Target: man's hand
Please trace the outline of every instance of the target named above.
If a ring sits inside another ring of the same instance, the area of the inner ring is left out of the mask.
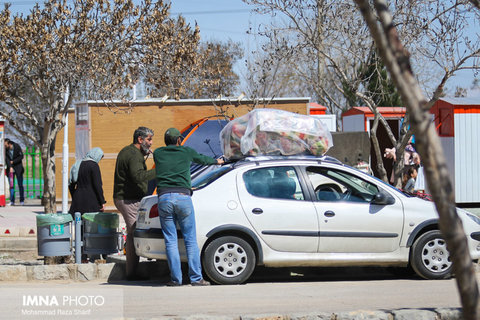
[[[224,160],[222,158],[218,158],[217,160],[217,164],[220,165],[224,164]]]

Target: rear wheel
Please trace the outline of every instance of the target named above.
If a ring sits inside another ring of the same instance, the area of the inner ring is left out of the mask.
[[[225,236],[213,240],[206,248],[203,257],[203,264],[204,270],[208,277],[214,282],[220,284],[240,284],[244,282],[251,276],[256,264],[256,259],[255,254],[250,244],[246,241],[240,238],[232,236]]]
[[[419,237],[414,243],[411,250],[411,266],[418,275],[426,279],[444,279],[451,276],[452,263],[449,252],[447,250],[446,243],[439,230],[433,230],[427,232]]]

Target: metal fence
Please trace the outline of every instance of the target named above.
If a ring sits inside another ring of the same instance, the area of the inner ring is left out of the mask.
[[[36,199],[40,199],[43,194],[43,172],[42,167],[41,156],[40,152],[35,150],[35,147],[27,147],[24,153],[25,167],[24,177],[23,182],[24,182],[25,198]],[[16,195],[18,195],[18,187],[16,181],[15,182]]]

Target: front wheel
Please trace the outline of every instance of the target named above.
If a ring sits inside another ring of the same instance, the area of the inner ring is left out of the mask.
[[[213,240],[206,248],[203,257],[203,264],[204,270],[208,277],[214,282],[218,284],[240,284],[246,281],[251,275],[254,270],[256,263],[256,259],[255,254],[250,244],[246,241],[240,238],[232,236],[225,236]]]
[[[425,233],[418,238],[414,243],[411,250],[411,266],[418,275],[426,279],[444,279],[450,277],[451,274],[452,264],[451,258],[446,246],[446,243],[439,230],[433,230]]]

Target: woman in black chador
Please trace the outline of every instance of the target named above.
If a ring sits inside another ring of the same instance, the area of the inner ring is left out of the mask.
[[[85,213],[90,212],[96,212],[103,211],[106,203],[103,192],[101,175],[98,163],[103,157],[103,150],[97,147],[90,150],[84,158],[73,165],[70,172],[69,189],[72,196],[72,201],[69,213],[74,216],[75,212]]]

